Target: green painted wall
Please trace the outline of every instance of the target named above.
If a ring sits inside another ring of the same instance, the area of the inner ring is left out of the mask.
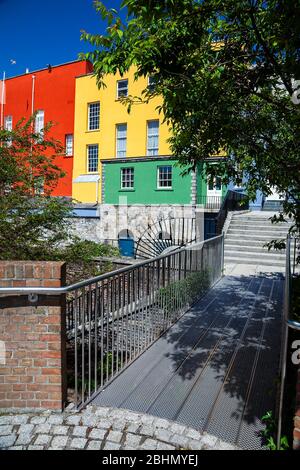
[[[197,190],[197,197],[204,196],[208,195],[207,194],[207,168],[210,166],[205,163],[202,163],[197,166],[197,177],[198,181]],[[227,192],[228,188],[226,185],[222,185],[222,196],[225,196]],[[203,168],[203,173],[202,171]]]
[[[125,162],[104,164],[104,176],[105,180],[104,197],[104,203],[109,204],[119,204],[119,198],[123,196],[127,196],[127,204],[191,204],[191,175],[181,176],[182,169],[175,166],[176,160],[150,161],[134,161],[129,159]],[[169,166],[170,164],[173,168],[172,173],[172,189],[157,189],[157,170],[158,166]],[[134,190],[127,190],[121,189],[121,168],[131,167],[134,168]]]

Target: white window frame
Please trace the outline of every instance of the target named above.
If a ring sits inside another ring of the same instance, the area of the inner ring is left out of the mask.
[[[117,81],[117,99],[122,99],[120,98],[128,97],[129,85],[128,79],[122,79]],[[121,83],[125,83],[126,82],[127,84],[125,88],[124,86],[125,93],[121,93],[121,89],[120,91],[119,86]]]
[[[66,134],[65,139],[65,151],[66,149],[65,155],[68,157],[73,156],[73,152],[74,138],[73,134]]]
[[[157,189],[167,190],[171,190],[173,187],[173,169],[172,165],[161,165],[157,167]],[[164,168],[170,168],[171,170],[170,175],[171,173],[171,180],[170,178],[171,184],[170,186],[165,186],[160,184],[161,182],[160,175],[161,177],[160,171]]]
[[[116,125],[116,158],[126,158],[127,154],[127,123],[121,123]],[[121,127],[121,126],[126,127],[126,133],[125,137],[119,137],[119,135],[118,134]],[[125,141],[125,150],[120,150],[119,143]]]
[[[39,135],[41,139],[42,138],[44,137],[44,131],[45,123],[44,125],[45,119],[45,114],[44,110],[39,110],[36,112],[35,123],[35,134]]]
[[[125,167],[121,168],[120,176],[121,182],[120,181],[120,186],[122,190],[133,190],[134,188],[134,167]],[[132,182],[132,186],[128,186],[124,185],[124,182]],[[123,179],[123,176],[127,177],[127,181]],[[128,171],[127,175],[124,175],[125,170],[127,173]],[[130,176],[129,174],[129,169],[131,172]]]
[[[100,129],[100,101],[95,102],[89,103],[88,104],[88,131],[92,132],[95,131],[99,131]],[[93,115],[91,111],[96,104],[98,107],[98,113]],[[92,118],[93,119],[97,120],[98,127],[91,126],[92,122]]]
[[[99,169],[99,145],[97,144],[89,144],[91,145],[87,145],[87,173],[98,173]],[[97,169],[95,170],[90,170],[90,154],[89,152],[91,147],[97,148]]]
[[[156,83],[151,83],[151,81],[154,77],[151,75],[149,76],[148,77],[148,83],[147,88],[148,86],[149,91],[153,93],[155,91]]]
[[[159,136],[160,124],[159,120],[155,120],[148,120],[147,123],[147,156],[155,156],[159,155]],[[157,127],[157,134],[150,134],[149,132],[150,128],[150,124],[154,122],[158,124]],[[157,137],[157,147],[150,147],[150,138],[153,137]]]
[[[4,129],[10,132],[13,130],[13,117],[10,115],[9,115],[5,117],[4,122]],[[12,139],[8,139],[10,140],[7,140],[6,144],[9,148],[12,144]]]

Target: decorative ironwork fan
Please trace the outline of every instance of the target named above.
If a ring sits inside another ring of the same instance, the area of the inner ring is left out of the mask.
[[[195,228],[195,218],[183,218],[162,218],[152,224],[148,224],[147,228],[136,243],[135,254],[135,258],[148,259],[158,256],[168,249],[185,246],[195,241],[196,237]]]

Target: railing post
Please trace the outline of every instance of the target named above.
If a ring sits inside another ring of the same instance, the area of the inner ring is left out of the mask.
[[[280,391],[279,404],[278,415],[277,438],[277,450],[280,450],[281,442],[282,420],[283,403],[285,383],[286,371],[287,354],[288,336],[288,323],[290,304],[290,279],[291,275],[290,264],[290,237],[288,234],[286,241],[286,261],[285,284],[284,298],[283,315],[283,324],[282,345],[281,362],[280,360],[281,370],[281,378]]]

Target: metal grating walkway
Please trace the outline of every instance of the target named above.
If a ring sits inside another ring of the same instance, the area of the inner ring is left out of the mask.
[[[176,421],[217,436],[244,449],[261,449],[261,439],[258,434],[262,427],[260,419],[266,411],[274,409],[276,396],[276,383],[280,351],[283,286],[283,277],[279,274],[253,274],[235,275],[233,271],[230,275],[225,277],[200,301],[192,308],[162,337],[122,373],[103,391],[94,399],[93,404],[100,406],[111,406],[133,410]]]

